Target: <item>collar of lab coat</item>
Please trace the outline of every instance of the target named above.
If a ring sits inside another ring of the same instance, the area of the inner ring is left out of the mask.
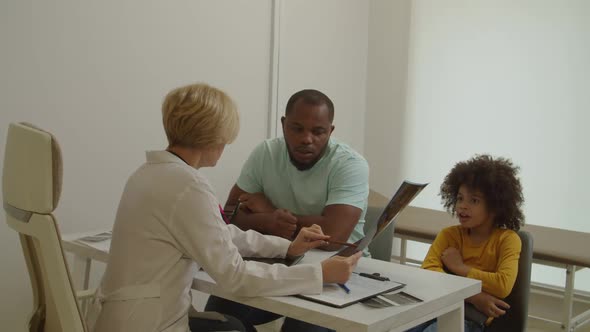
[[[159,151],[146,151],[146,159],[147,163],[155,164],[162,163],[175,163],[190,167],[181,159],[175,155],[165,150]]]

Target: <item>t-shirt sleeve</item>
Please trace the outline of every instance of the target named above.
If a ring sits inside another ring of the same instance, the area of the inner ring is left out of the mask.
[[[328,188],[328,198],[325,205],[341,204],[350,205],[361,209],[365,209],[369,191],[369,186],[368,182],[369,176],[369,168],[367,162],[362,158],[350,159],[341,161],[329,179]]]
[[[263,192],[262,178],[261,175],[264,171],[264,162],[266,155],[266,146],[265,142],[262,142],[254,149],[244,164],[239,177],[236,183],[239,188],[249,193]]]

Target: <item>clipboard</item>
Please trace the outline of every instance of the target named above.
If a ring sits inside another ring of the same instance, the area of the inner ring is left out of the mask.
[[[336,308],[343,308],[374,296],[394,291],[403,288],[406,284],[388,280],[379,280],[362,276],[354,271],[350,278],[345,285],[350,289],[350,293],[345,292],[338,284],[324,284],[322,293],[318,295],[297,295],[295,296],[301,298]]]

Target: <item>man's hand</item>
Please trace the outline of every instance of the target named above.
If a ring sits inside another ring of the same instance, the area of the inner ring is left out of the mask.
[[[244,193],[239,196],[238,200],[240,204],[241,209],[245,209],[253,213],[268,213],[273,212],[276,208],[268,198],[262,193]]]
[[[358,252],[353,255],[348,257],[334,256],[327,259],[321,262],[322,267],[323,279],[323,283],[345,283],[349,279],[352,272],[356,266],[358,261],[362,255],[362,252]]]
[[[441,254],[441,259],[444,265],[452,272],[457,275],[466,277],[470,269],[471,268],[464,264],[463,259],[459,250],[453,247],[449,247],[443,251],[442,256]]]
[[[264,225],[263,233],[282,237],[290,240],[293,239],[295,232],[297,228],[297,218],[291,214],[288,210],[284,209],[276,209],[272,214],[272,219]]]
[[[489,317],[493,317],[496,318],[505,314],[506,310],[510,308],[509,304],[485,292],[482,292],[469,298],[466,301],[473,304],[478,310]]]
[[[320,226],[314,224],[310,227],[306,227],[301,229],[301,230],[295,239],[291,244],[288,249],[287,256],[298,256],[302,255],[309,250],[323,245],[327,244],[326,240],[330,237],[323,234]]]

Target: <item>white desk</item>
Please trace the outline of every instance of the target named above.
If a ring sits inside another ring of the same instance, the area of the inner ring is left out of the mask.
[[[439,318],[439,331],[455,332],[463,331],[464,299],[480,292],[481,285],[480,281],[417,269],[413,267],[370,259],[363,258],[359,261],[357,272],[379,272],[393,280],[407,284],[403,290],[425,301],[418,304],[377,309],[368,307],[362,304],[355,304],[342,309],[334,308],[291,296],[271,297],[236,297],[217,288],[215,283],[205,272],[199,272],[194,278],[193,289],[227,298],[241,303],[340,331],[403,331],[435,317]],[[74,280],[83,287],[87,287],[91,258],[105,263],[109,254],[72,241],[79,236],[64,236],[62,242],[65,250],[73,253],[76,258],[73,270]],[[308,255],[305,260],[315,260],[314,255]]]

